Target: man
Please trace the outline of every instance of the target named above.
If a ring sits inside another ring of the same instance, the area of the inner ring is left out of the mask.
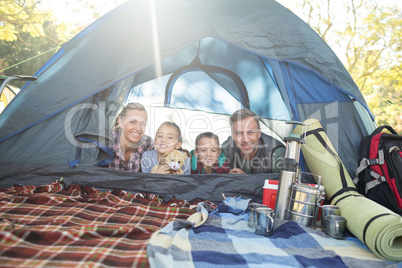
[[[148,118],[146,110],[144,106],[138,103],[128,103],[123,109],[118,118],[117,125],[118,130],[113,132],[115,145],[113,147],[114,156],[112,161],[107,166],[110,168],[129,171],[138,172],[142,171],[140,166],[142,154],[146,151],[154,149],[154,141],[149,136],[144,135]]]
[[[269,173],[279,172],[283,164],[285,152],[285,147],[276,139],[261,132],[258,115],[247,109],[240,109],[234,113],[230,118],[231,132],[231,136],[222,145],[222,151],[225,155],[229,163],[231,169],[229,173],[232,174],[246,174]]]

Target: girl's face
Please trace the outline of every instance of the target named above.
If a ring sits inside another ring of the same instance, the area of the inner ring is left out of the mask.
[[[218,144],[214,138],[202,137],[204,138],[201,138],[196,146],[196,156],[203,166],[210,167],[212,167],[218,160],[219,154],[220,156],[221,151]]]
[[[174,149],[178,149],[181,147],[182,143],[181,141],[178,141],[178,136],[179,134],[175,128],[171,126],[163,125],[162,125],[157,131],[155,138],[155,147],[158,152],[159,153],[163,155],[164,154],[173,150]]]

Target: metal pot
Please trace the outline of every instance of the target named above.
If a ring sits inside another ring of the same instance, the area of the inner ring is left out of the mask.
[[[289,206],[287,210],[289,220],[299,223],[305,226],[310,227],[314,226],[317,218],[318,209],[321,202],[325,197],[324,186],[318,185],[314,185],[299,183],[295,183],[292,187],[291,195],[289,201]]]

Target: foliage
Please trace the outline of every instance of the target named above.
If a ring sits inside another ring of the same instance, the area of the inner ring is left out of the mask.
[[[0,70],[0,74],[9,76],[14,74],[33,75],[56,51],[57,47],[64,42],[71,38],[74,33],[69,31],[65,23],[56,24],[54,16],[51,11],[43,11],[40,7],[41,0],[31,0],[27,1],[17,0],[1,0],[2,4],[0,7],[0,25],[4,26],[0,28]],[[16,86],[21,87],[24,82],[11,82]],[[30,60],[23,64],[18,64],[27,60]]]
[[[49,19],[49,12],[42,11],[38,9],[38,5],[41,1],[29,0],[2,0],[2,4],[0,6],[0,25],[3,25],[0,28],[0,40],[9,41],[15,41],[21,33],[29,33],[32,37],[44,36],[43,26],[43,22]]]
[[[58,45],[57,43],[48,41],[50,40],[42,37],[33,37],[27,33],[19,33],[19,39],[10,42],[4,41],[0,41],[0,47],[1,55],[3,63],[1,66],[2,67],[10,66],[23,61],[31,58],[41,53],[53,48]],[[32,75],[43,65],[43,61],[49,60],[49,57],[56,51],[51,51],[49,55],[45,55],[41,57],[34,58],[25,64],[21,64],[12,68],[4,70],[4,75],[11,75],[15,74]],[[44,28],[44,32],[50,34],[54,28],[52,24],[48,23]]]
[[[370,109],[374,115],[378,125],[388,124],[395,128],[398,132],[402,134],[402,81],[400,81],[402,72],[402,50],[400,45],[402,41],[402,10],[400,6],[384,5],[378,5],[377,1],[371,0],[304,0],[292,3],[288,8],[294,12],[313,28],[329,45],[337,54],[357,84],[365,98]],[[280,1],[287,5],[288,1]]]
[[[285,5],[305,21],[324,39],[340,58],[362,92],[375,118],[378,125],[388,124],[394,127],[398,132],[402,134],[402,49],[400,45],[402,41],[402,11],[400,6],[385,5],[378,5],[376,0],[307,0],[299,1],[277,0]],[[0,11],[0,71],[4,69],[58,47],[82,29],[82,25],[67,25],[63,23],[57,23],[52,12],[40,8],[41,0],[1,0]],[[31,60],[27,63],[1,71],[0,74],[7,75],[19,74],[32,75],[48,60],[55,50],[51,50],[48,54]],[[80,8],[92,10],[93,19],[102,15],[96,11],[103,2],[97,2],[96,6],[87,0],[77,0],[80,4]],[[127,0],[115,0],[107,3],[115,6]]]
[[[397,8],[391,8],[387,9],[381,8],[375,8],[373,13],[368,15],[364,21],[361,32],[365,32],[366,40],[364,45],[366,52],[361,54],[360,59],[354,60],[360,65],[359,69],[354,66],[349,71],[358,78],[357,82],[366,98],[368,104],[372,111],[376,116],[376,120],[379,125],[387,124],[392,126],[396,129],[398,133],[402,133],[402,81],[400,80],[402,76],[402,50],[400,46],[402,42],[402,10]]]

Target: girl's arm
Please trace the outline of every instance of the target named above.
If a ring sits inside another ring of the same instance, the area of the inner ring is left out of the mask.
[[[143,157],[141,160],[141,167],[142,173],[150,173],[151,169],[150,165],[147,164],[149,163],[148,159]]]
[[[163,165],[158,165],[156,169],[152,171],[152,173],[163,174],[170,174],[170,169],[168,165],[166,164],[161,164]]]
[[[156,165],[158,164],[156,154],[152,149],[151,151],[147,151],[143,153],[141,160],[141,167],[142,173],[150,173],[152,168]]]

